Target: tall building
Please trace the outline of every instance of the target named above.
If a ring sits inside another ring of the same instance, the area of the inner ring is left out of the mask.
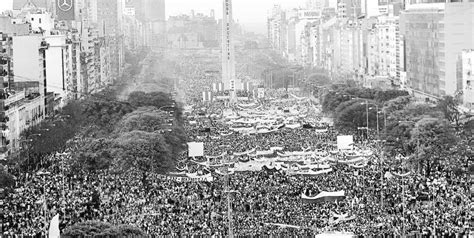
[[[165,0],[144,0],[144,10],[145,18],[152,22],[157,21],[164,21],[166,20],[165,9]]]
[[[111,61],[111,76],[112,80],[109,80],[109,75],[104,75],[102,76],[108,80],[100,80],[103,82],[112,83],[114,79],[120,76],[123,72],[124,56],[124,34],[123,21],[124,3],[120,0],[102,0],[97,2],[97,14],[99,21],[98,28],[100,37],[107,37],[102,39],[103,45],[108,46],[102,50],[101,55],[110,55],[110,57],[107,56],[102,62]],[[102,65],[103,67],[108,65]]]
[[[462,71],[463,69],[462,85],[463,105],[471,109],[474,109],[474,49],[471,49],[467,50],[463,50],[462,55]]]
[[[49,46],[45,53],[46,67],[47,85],[46,83],[47,92],[51,92],[55,94],[55,99],[60,107],[64,106],[68,100],[73,98],[74,90],[73,92],[72,52],[72,41],[64,35],[54,35],[45,37],[45,40]]]
[[[286,12],[282,10],[279,5],[275,5],[273,8],[267,21],[268,33],[268,37],[270,41],[272,48],[279,51],[286,48],[286,33],[287,29],[286,22]]]
[[[41,36],[35,35],[28,35],[24,36],[12,36],[12,58],[14,78],[14,83],[12,87],[16,93],[10,98],[8,105],[7,116],[10,118],[8,126],[10,130],[10,139],[12,142],[12,146],[17,148],[19,145],[20,133],[29,127],[36,125],[44,119],[45,115],[52,112],[47,110],[46,97],[46,87],[47,83],[46,66],[46,52],[48,45]]]
[[[463,2],[444,2],[435,1],[427,3],[424,0],[422,3],[408,4],[405,11],[401,13],[400,21],[401,33],[405,39],[406,59],[407,85],[416,95],[435,98],[447,95],[454,95],[462,89],[461,83],[462,77],[460,64],[462,56],[462,50],[474,48],[474,21],[472,16],[474,15],[474,2],[467,0],[463,0]]]
[[[230,91],[231,101],[237,100],[236,91],[241,86],[239,81],[236,76],[235,65],[235,59],[234,36],[233,21],[232,4],[232,0],[223,0],[223,7],[222,38],[223,36],[222,45],[222,81],[224,85],[224,89]]]
[[[120,0],[102,0],[97,2],[97,11],[98,27],[101,35],[118,35],[122,34],[123,10],[124,6]]]
[[[28,4],[32,4],[39,8],[41,8],[49,10],[49,11],[52,10],[53,6],[54,6],[55,0],[13,0],[13,9],[15,10],[19,10],[26,6]]]

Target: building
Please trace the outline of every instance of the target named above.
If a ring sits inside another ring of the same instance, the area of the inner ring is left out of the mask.
[[[178,48],[182,49],[187,48],[218,48],[220,40],[218,38],[222,34],[218,32],[220,30],[215,17],[211,15],[207,16],[201,13],[199,13],[192,15],[187,15],[171,16],[167,23],[167,46],[170,48]]]
[[[53,6],[55,1],[53,0],[13,0],[13,10],[20,10],[26,6],[30,4],[34,5],[36,7],[51,10]]]
[[[268,34],[268,38],[273,49],[277,50],[281,52],[281,50],[286,48],[286,44],[287,44],[285,35],[287,31],[285,21],[286,23],[286,12],[282,10],[279,5],[275,5],[273,9],[271,14],[267,20]],[[297,33],[295,31],[295,37],[297,37]],[[295,44],[295,53],[297,50]]]
[[[406,10],[401,13],[400,20],[401,35],[403,35],[406,52],[406,59],[407,87],[417,96],[428,98],[437,98],[447,95],[454,95],[462,89],[461,82],[460,64],[462,56],[462,50],[474,48],[474,21],[472,17],[474,14],[474,2],[466,0],[462,2],[444,2],[435,1],[432,3],[418,3],[406,5]]]
[[[462,55],[462,89],[463,101],[463,105],[471,110],[474,109],[474,49],[470,49],[468,50],[463,50]]]
[[[45,53],[46,67],[46,88],[47,92],[53,92],[55,96],[55,101],[59,108],[63,106],[68,102],[66,101],[73,99],[75,92],[73,91],[74,85],[73,81],[72,62],[73,59],[72,54],[72,41],[65,35],[53,35],[45,37],[45,41],[49,46]]]
[[[15,88],[24,88],[28,89],[30,85],[34,85],[32,88],[34,91],[37,87],[37,92],[44,97],[46,93],[46,62],[45,53],[48,48],[48,46],[43,37],[38,35],[28,35],[24,36],[16,36],[12,37],[12,59],[14,76]]]
[[[2,154],[0,156],[5,156],[18,150],[22,146],[21,133],[28,128],[39,124],[45,117],[44,97],[33,93],[29,93],[25,90],[22,91],[18,91],[5,100],[5,107],[8,109],[4,112],[7,119],[6,126],[8,132],[4,135],[7,142]]]
[[[377,35],[378,41],[377,39],[378,48],[377,46],[378,54],[378,69],[376,75],[381,76],[387,76],[390,78],[397,78],[397,67],[399,67],[397,61],[397,57],[400,52],[396,53],[399,46],[399,21],[398,17],[383,16],[379,16],[375,31],[379,33]]]
[[[110,79],[107,71],[105,74],[101,74],[101,82],[107,84],[111,83],[123,73],[124,57],[124,45],[123,22],[124,2],[115,0],[102,0],[97,2],[97,17],[100,22],[98,22],[99,37],[105,38],[100,41],[108,48],[99,51],[102,56],[100,56],[101,68],[108,69],[107,61],[110,60],[111,66]]]
[[[0,66],[2,69],[1,75],[0,110],[0,120],[2,132],[0,151],[0,157],[4,157],[19,148],[21,142],[20,135],[24,130],[41,122],[47,113],[45,104],[46,84],[45,52],[48,46],[42,37],[34,35],[16,36],[11,37],[3,33],[1,39],[0,37],[2,57],[0,61]]]
[[[143,8],[145,18],[152,22],[159,21],[166,21],[165,7],[165,0],[144,0],[144,10]]]

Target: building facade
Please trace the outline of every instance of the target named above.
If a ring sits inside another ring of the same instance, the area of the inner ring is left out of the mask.
[[[471,110],[474,109],[474,49],[470,49],[468,50],[463,50],[462,55],[462,89],[463,101],[463,105]]]
[[[461,82],[462,74],[459,66],[462,58],[462,50],[474,48],[474,23],[472,17],[474,13],[474,2],[465,1],[459,2],[438,2],[407,5],[407,10],[402,13],[401,18],[401,24],[406,53],[406,60],[407,86],[417,95],[432,98],[437,98],[447,95],[456,95],[462,88]]]

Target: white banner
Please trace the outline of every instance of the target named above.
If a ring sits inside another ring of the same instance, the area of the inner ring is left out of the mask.
[[[353,136],[349,135],[345,136],[337,136],[337,146],[338,150],[352,150],[353,148]]]
[[[188,156],[191,157],[197,157],[204,156],[204,143],[202,142],[189,142],[188,145]]]

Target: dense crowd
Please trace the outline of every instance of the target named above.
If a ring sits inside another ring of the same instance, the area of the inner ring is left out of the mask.
[[[369,165],[361,169],[339,164],[332,165],[333,172],[324,175],[311,177],[290,176],[284,172],[257,171],[236,173],[230,177],[230,187],[238,193],[232,194],[233,230],[236,235],[292,235],[302,236],[319,233],[328,230],[348,231],[359,235],[394,234],[417,232],[428,234],[433,232],[432,227],[441,235],[467,234],[467,228],[472,220],[471,206],[472,202],[465,179],[441,168],[427,177],[414,173],[405,177],[385,178],[381,184],[381,175],[395,168],[384,165],[381,172],[377,157],[373,157]],[[17,178],[17,188],[3,200],[2,234],[6,236],[19,235],[34,235],[44,230],[46,222],[56,213],[60,213],[62,228],[85,220],[99,220],[119,224],[135,225],[150,234],[183,236],[192,235],[226,235],[228,231],[227,224],[227,196],[224,192],[224,179],[216,174],[214,182],[182,182],[151,175],[144,185],[139,171],[119,175],[104,173],[93,176],[73,176],[58,165],[62,154],[50,158],[58,162],[48,170],[41,171],[35,174],[24,175]],[[315,149],[329,141],[334,141],[338,133],[332,129],[317,139],[313,129],[283,129],[274,133],[244,136],[237,133],[221,137],[217,133],[205,138],[207,154],[218,154],[226,150],[244,151],[253,148],[264,150],[272,146],[284,146],[284,151],[299,151],[306,146]],[[304,203],[301,199],[301,193],[314,197],[319,191],[340,191],[346,191],[346,198],[340,201],[311,204]],[[335,214],[351,214],[356,219],[338,223],[331,222]],[[289,224],[300,228],[284,228],[272,226],[267,223]],[[209,133],[198,129],[188,131],[197,136]],[[68,153],[75,153],[72,145]],[[214,125],[221,123],[215,120]]]
[[[81,140],[77,138],[69,144],[66,154],[58,154],[50,158],[50,167],[32,174],[17,174],[15,190],[2,197],[1,232],[3,237],[44,235],[50,219],[56,214],[60,214],[61,229],[83,221],[96,220],[119,224],[129,224],[140,228],[148,234],[156,236],[225,236],[229,233],[227,200],[230,195],[232,215],[232,231],[239,236],[260,236],[275,235],[289,237],[314,235],[327,231],[346,231],[361,236],[412,234],[416,233],[427,235],[435,233],[439,236],[449,237],[468,234],[473,221],[472,213],[473,199],[469,192],[469,184],[466,176],[453,173],[449,166],[440,166],[428,176],[414,172],[401,176],[386,176],[387,173],[404,174],[409,170],[405,162],[394,158],[387,158],[381,162],[381,155],[376,151],[364,168],[356,168],[343,164],[331,164],[332,172],[316,176],[293,176],[284,171],[269,170],[238,172],[229,176],[228,184],[223,176],[213,173],[214,181],[180,181],[171,176],[166,179],[156,174],[150,174],[144,181],[142,172],[133,170],[128,173],[115,174],[109,171],[93,175],[76,175],[64,165],[81,145]],[[185,87],[187,102],[195,105],[187,121],[186,130],[191,141],[201,141],[205,143],[205,154],[215,156],[229,151],[242,152],[250,149],[267,150],[274,146],[283,147],[283,151],[321,150],[329,152],[335,150],[336,136],[347,134],[330,128],[322,133],[316,133],[315,129],[297,128],[283,128],[272,133],[244,135],[230,130],[230,126],[221,118],[225,110],[225,103],[198,104],[199,90],[215,81],[211,76],[201,73],[205,66],[192,64],[193,58],[188,58],[182,63],[189,72],[184,73],[190,77],[200,76],[202,80],[194,80]],[[295,108],[312,110],[312,103],[285,99],[277,101],[262,102],[259,110]],[[335,202],[305,203],[300,195],[314,196],[321,191],[336,191],[345,190],[345,198]],[[354,219],[335,223],[335,214],[347,214]],[[268,95],[276,98],[289,97],[284,91],[272,90]],[[358,146],[374,150],[375,143],[370,138]],[[200,172],[209,173],[208,168],[196,167]],[[236,192],[226,193],[226,186]],[[304,119],[297,119],[296,123],[305,123]],[[345,156],[338,152],[338,159]],[[293,227],[270,224],[285,224]]]

